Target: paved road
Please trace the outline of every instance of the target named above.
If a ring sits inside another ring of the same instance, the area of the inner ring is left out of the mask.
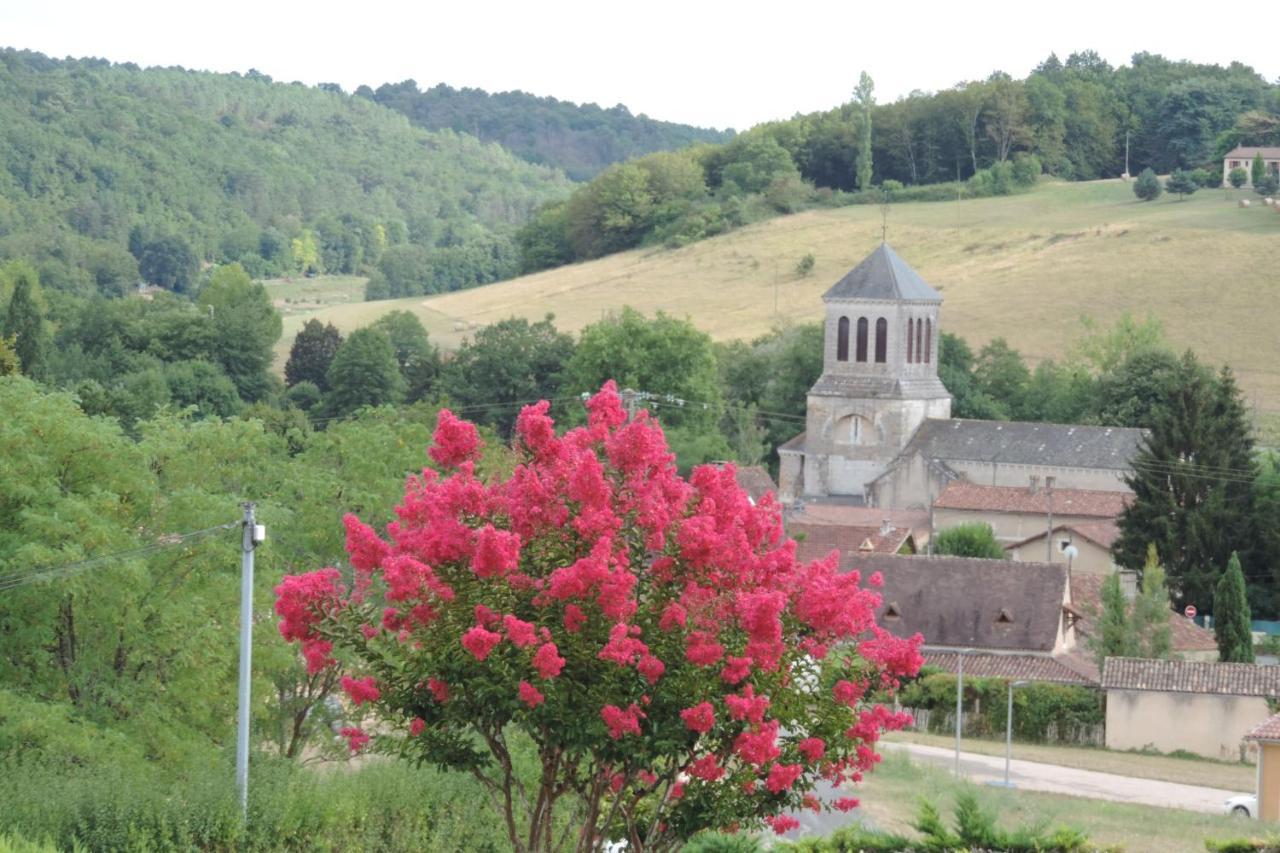
[[[1017,788],[1083,797],[1216,814],[1222,814],[1224,800],[1241,792],[1127,776],[1014,759],[1011,763],[1011,780]],[[1004,758],[971,753],[961,751],[961,772],[978,783],[1004,780]],[[906,750],[914,760],[954,767],[954,750],[932,746],[881,742],[885,750]]]

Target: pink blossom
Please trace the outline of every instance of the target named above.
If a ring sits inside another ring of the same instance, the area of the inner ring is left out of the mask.
[[[345,727],[340,730],[339,734],[348,740],[349,750],[353,753],[359,752],[369,744],[370,737],[359,728],[353,727]]]
[[[671,602],[664,609],[659,621],[659,629],[665,631],[670,631],[674,630],[678,627],[685,627],[687,616],[685,609],[677,602]]]
[[[842,812],[846,812],[854,810],[861,804],[857,798],[843,797],[834,801],[833,806],[838,810]]]
[[[308,638],[302,641],[302,651],[306,664],[307,673],[312,676],[336,661],[331,654],[333,646],[332,642],[317,638]]]
[[[519,685],[519,697],[523,701],[531,708],[535,707],[543,703],[545,699],[544,695],[536,688],[532,686],[529,682],[522,680]]]
[[[508,614],[503,617],[503,625],[509,641],[514,645],[522,648],[536,644],[538,640],[535,626],[531,623],[519,619],[513,615]]]
[[[745,657],[728,656],[726,660],[726,665],[721,672],[721,679],[727,683],[732,684],[739,683],[750,674],[751,658]]]
[[[358,679],[343,675],[341,679],[341,686],[356,706],[375,701],[379,698],[380,692],[372,676],[368,676]]]
[[[745,731],[739,734],[735,740],[734,751],[745,761],[760,767],[780,756],[780,750],[775,743],[779,724],[777,720],[772,720],[762,725],[755,731]]]
[[[533,658],[532,663],[534,667],[538,672],[541,678],[546,679],[554,678],[560,674],[565,664],[565,658],[559,656],[556,643],[548,642],[540,646]]]
[[[799,828],[800,824],[796,818],[788,815],[778,815],[765,819],[777,835],[782,835],[789,831]]]
[[[327,568],[300,575],[287,575],[275,589],[276,596],[275,611],[282,619],[279,628],[284,639],[302,641],[312,636],[313,626],[345,605],[341,598],[344,592],[339,580],[340,575],[337,569]]]
[[[486,524],[477,534],[475,548],[472,558],[472,568],[477,577],[484,578],[499,576],[513,571],[518,565],[520,550],[519,537],[514,533],[496,529],[492,524]]]
[[[427,685],[429,690],[432,694],[436,701],[442,704],[448,701],[450,697],[450,693],[448,684],[435,678],[430,678]]]
[[[494,648],[501,640],[501,635],[477,625],[465,633],[462,638],[462,645],[479,661],[484,661]]]
[[[444,468],[453,468],[464,462],[477,458],[481,443],[474,425],[458,418],[448,409],[440,409],[437,424],[433,437],[433,445],[428,452],[431,458]]]
[[[680,715],[687,728],[695,732],[704,733],[710,731],[715,725],[714,708],[710,702],[705,701],[681,711]]]
[[[810,763],[815,763],[822,759],[825,752],[826,746],[825,742],[820,738],[814,737],[809,737],[804,739],[797,744],[798,751],[803,754]]]
[[[657,776],[649,770],[641,770],[636,774],[638,779],[645,785],[652,787],[657,781]]]
[[[606,382],[599,391],[587,401],[586,406],[588,410],[588,424],[594,429],[606,430],[615,429],[626,422],[626,413],[622,407],[616,384],[612,379]]]
[[[773,793],[780,793],[791,788],[803,771],[802,764],[774,764],[771,768],[765,783],[768,790]]]
[[[725,702],[730,710],[731,717],[736,720],[746,720],[753,723],[761,723],[764,714],[771,704],[768,696],[756,696],[752,685],[748,684],[741,695],[730,694],[725,696]]]
[[[410,724],[410,734],[414,737],[420,736],[426,728],[426,723],[421,717],[415,717]]]
[[[713,754],[707,754],[693,762],[689,767],[688,771],[691,776],[709,782],[713,782],[723,777],[725,770],[719,765],[717,757]]]
[[[665,671],[665,664],[658,658],[650,654],[646,654],[640,660],[637,665],[637,670],[646,680],[651,685],[655,684],[661,677]]]
[[[837,681],[833,687],[833,695],[837,701],[850,707],[854,707],[864,694],[867,688],[865,683],[854,683],[843,679]]]
[[[620,622],[611,629],[608,641],[597,655],[599,659],[613,662],[621,666],[631,665],[648,652],[648,648],[646,644],[632,636],[631,626]]]
[[[686,657],[689,662],[701,666],[711,666],[718,662],[723,656],[723,648],[708,632],[696,631],[689,635],[686,647]]]
[[[564,611],[563,622],[565,628],[567,632],[572,634],[576,633],[580,630],[587,620],[586,614],[576,604],[567,604]]]
[[[622,709],[614,705],[606,705],[601,710],[601,716],[609,731],[610,737],[616,740],[627,734],[641,735],[639,720],[646,715],[633,703],[626,710]]]

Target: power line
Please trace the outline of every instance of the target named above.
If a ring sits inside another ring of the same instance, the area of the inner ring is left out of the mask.
[[[145,556],[196,539],[239,526],[240,521],[225,524],[186,533],[164,535],[159,541],[146,545],[60,565],[48,565],[0,574],[0,591],[6,591],[39,581],[65,578],[107,563]]]

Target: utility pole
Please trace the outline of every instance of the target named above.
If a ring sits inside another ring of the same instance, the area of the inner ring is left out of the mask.
[[[246,502],[242,505],[244,512],[242,534],[242,572],[240,618],[240,645],[236,769],[236,780],[239,796],[242,818],[247,820],[248,788],[249,727],[251,666],[254,557],[256,548],[265,538],[265,527],[256,523],[254,502]]]
[[[1046,476],[1045,479],[1047,508],[1046,557],[1046,562],[1053,562],[1053,557],[1052,544],[1053,520],[1052,488],[1056,478],[1053,476]]]
[[[626,408],[628,421],[634,420],[636,415],[638,395],[638,392],[630,388],[624,388],[620,395]]]
[[[1125,180],[1127,181],[1131,178],[1130,171],[1129,161],[1130,139],[1130,131],[1126,129],[1125,156]]]

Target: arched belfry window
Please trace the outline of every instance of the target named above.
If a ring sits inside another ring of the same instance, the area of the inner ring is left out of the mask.
[[[876,325],[875,350],[875,363],[885,363],[887,358],[887,319],[882,317],[877,320]]]
[[[906,359],[907,363],[913,363],[914,359],[914,319],[908,319],[906,339],[907,341],[907,352]]]
[[[923,339],[924,333],[924,322],[917,322],[916,327],[916,333],[915,348],[918,360],[924,361],[923,357],[924,351],[924,343]]]
[[[929,363],[931,359],[932,341],[932,328],[931,319],[926,319],[925,351],[924,358],[924,363]]]
[[[849,351],[849,319],[846,317],[841,317],[838,322],[837,347],[837,361],[843,362],[848,361]]]
[[[856,362],[866,362],[868,351],[868,336],[869,326],[867,317],[860,317],[857,322],[856,357]]]

